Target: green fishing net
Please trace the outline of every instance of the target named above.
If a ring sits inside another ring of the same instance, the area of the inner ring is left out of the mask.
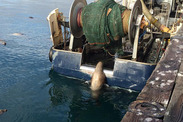
[[[102,47],[112,47],[121,46],[121,38],[125,36],[123,29],[121,15],[125,10],[127,8],[123,6],[118,4],[113,0],[99,0],[96,2],[94,2],[86,6],[82,9],[82,13],[81,18],[82,16],[82,22],[84,35],[85,35],[87,40],[90,44],[95,45]]]

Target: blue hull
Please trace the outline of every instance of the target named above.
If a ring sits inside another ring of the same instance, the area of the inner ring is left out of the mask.
[[[156,65],[154,64],[137,62],[135,61],[120,59],[116,58],[115,61],[113,70],[106,70],[104,69],[107,79],[107,84],[111,86],[116,86],[129,89],[140,91],[145,85],[147,80],[150,76],[154,69]],[[86,80],[90,80],[91,78],[92,72],[93,72],[95,68],[94,66],[90,66],[82,65],[81,63],[82,57],[82,53],[74,52],[70,51],[60,50],[52,48],[53,70],[63,75],[64,75],[81,79]]]

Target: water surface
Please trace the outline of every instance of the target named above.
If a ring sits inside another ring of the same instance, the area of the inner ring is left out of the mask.
[[[102,90],[98,100],[93,99],[91,96],[91,92],[88,85],[84,83],[84,81],[68,78],[60,75],[52,70],[51,69],[51,64],[48,59],[48,53],[51,46],[49,27],[46,18],[49,12],[54,9],[57,8],[65,14],[65,16],[68,16],[70,7],[72,0],[65,1],[63,0],[11,0],[0,0],[0,39],[6,40],[7,46],[0,45],[0,108],[5,108],[9,111],[0,116],[0,121],[5,122],[51,122],[62,122],[69,121],[76,122],[74,121],[85,122],[94,121],[98,122],[107,121],[111,122],[120,121],[125,113],[130,102],[132,102],[136,97],[138,93],[120,89],[112,88],[107,88]],[[21,33],[24,35],[18,36],[11,35],[14,33]],[[28,18],[33,16],[33,19]]]

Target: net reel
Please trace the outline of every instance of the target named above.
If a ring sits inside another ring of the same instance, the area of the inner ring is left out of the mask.
[[[71,32],[74,37],[79,38],[83,35],[82,23],[81,16],[82,8],[86,6],[87,4],[86,0],[75,0],[72,5],[70,9],[70,14],[69,16],[70,22],[69,24]],[[129,41],[130,41],[133,46],[134,44],[134,42],[137,31],[138,33],[137,29],[137,25],[136,25],[138,18],[139,15],[142,15],[142,6],[140,0],[137,0],[134,4],[131,9],[131,11],[129,19],[129,23],[122,23],[124,24],[128,24],[128,35]]]

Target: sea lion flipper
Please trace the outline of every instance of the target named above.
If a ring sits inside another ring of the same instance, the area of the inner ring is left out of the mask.
[[[109,85],[105,83],[104,85],[105,87],[109,87]]]
[[[88,80],[83,83],[90,84],[91,81],[89,80]]]

